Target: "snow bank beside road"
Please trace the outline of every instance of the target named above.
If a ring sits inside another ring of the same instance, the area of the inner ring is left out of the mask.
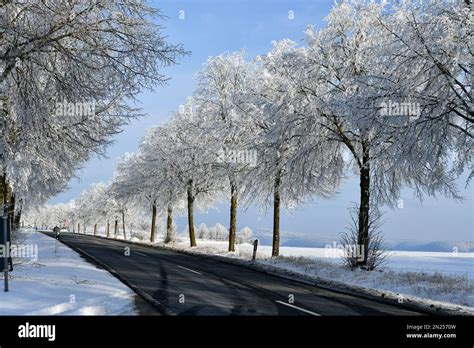
[[[22,231],[26,238],[23,243],[38,246],[38,261],[22,259],[20,264],[15,265],[14,270],[11,274],[10,293],[0,292],[0,315],[135,315],[134,294],[135,293],[106,271],[97,268],[80,257],[77,253],[60,243],[55,246],[55,240],[51,238],[33,230]],[[3,279],[0,275],[1,282],[3,286]]]

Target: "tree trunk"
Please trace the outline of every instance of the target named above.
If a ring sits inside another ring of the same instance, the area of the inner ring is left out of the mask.
[[[83,234],[86,234],[86,224],[84,221],[83,228]]]
[[[78,226],[77,230],[80,235],[80,223],[78,223],[77,226]]]
[[[275,176],[274,187],[274,203],[273,226],[273,231],[272,252],[272,257],[279,256],[280,232],[280,197],[281,175],[281,170],[279,170]]]
[[[168,205],[167,214],[167,233],[165,241],[165,243],[168,243],[172,241],[173,237],[173,228],[172,224],[173,224],[172,210],[172,206],[170,205]]]
[[[231,193],[230,216],[229,239],[228,251],[230,252],[234,252],[235,250],[236,228],[237,208],[237,188],[235,184],[231,182]]]
[[[124,240],[126,240],[125,222],[125,214],[123,210],[122,212],[122,218],[123,234]]]
[[[95,222],[94,227],[94,232],[93,233],[95,237],[97,234],[97,225]]]
[[[21,220],[22,208],[22,204],[20,204],[20,206],[17,212],[14,217],[14,225],[18,228],[20,226]]]
[[[75,223],[76,222],[72,221],[72,230],[73,228],[72,233],[75,233]]]
[[[114,238],[116,239],[118,235],[118,221],[119,220],[115,219],[114,232]]]
[[[367,142],[363,140],[362,145],[363,156],[362,161],[362,166],[360,169],[360,200],[358,222],[358,246],[363,250],[363,254],[358,258],[357,265],[360,267],[365,267],[367,263],[369,235],[369,219],[370,197],[370,173],[369,154],[369,150]]]
[[[188,206],[187,204],[188,212],[188,227],[191,247],[195,247],[196,245],[196,241],[194,228],[193,209],[194,197],[192,194],[192,180],[190,180],[188,185],[187,192],[187,200]]]
[[[1,186],[2,184],[1,191],[2,197],[1,201],[3,206],[2,211],[0,215],[5,215],[3,214],[8,213],[8,195],[7,190],[8,192],[7,185],[8,185],[5,178],[5,175],[2,175],[1,178]]]
[[[13,230],[17,228],[16,224],[15,226],[14,214],[16,206],[16,201],[15,196],[12,192],[10,195],[9,214],[10,221],[10,225],[12,229]]]
[[[155,242],[156,226],[156,217],[157,213],[156,202],[153,202],[152,207],[152,215],[151,230],[151,234],[150,239],[151,243],[153,243]]]
[[[1,176],[2,184],[2,198],[3,210],[2,215],[5,214],[7,215],[10,225],[11,227],[12,225],[13,220],[12,211],[12,204],[14,207],[14,195],[12,195],[11,189],[8,183],[5,178],[5,174]]]
[[[110,224],[109,220],[107,220],[106,231],[106,237],[109,238],[110,236]]]

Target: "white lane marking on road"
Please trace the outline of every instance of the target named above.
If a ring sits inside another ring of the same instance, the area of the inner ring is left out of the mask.
[[[178,265],[177,267],[181,268],[186,270],[197,274],[202,275],[202,273],[196,271],[185,267],[181,266]]]
[[[149,256],[139,252],[134,252],[137,254],[147,257],[149,257]]]
[[[321,314],[307,310],[291,304],[283,302],[283,301],[276,300],[275,302],[282,304],[301,311],[315,316],[321,316]]]

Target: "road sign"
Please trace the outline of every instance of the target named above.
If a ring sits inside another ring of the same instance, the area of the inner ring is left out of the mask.
[[[4,271],[13,271],[13,264],[10,252],[11,252],[11,235],[10,222],[8,217],[0,217],[0,268]],[[6,262],[5,261],[5,256],[7,257]],[[6,229],[5,227],[6,224]],[[5,268],[6,265],[6,270]]]
[[[60,229],[58,226],[55,226],[53,229],[53,233],[55,234],[55,238],[58,239],[59,239]]]

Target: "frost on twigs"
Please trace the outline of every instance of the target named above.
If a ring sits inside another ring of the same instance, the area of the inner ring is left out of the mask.
[[[367,259],[365,264],[360,266],[360,268],[370,271],[377,269],[385,263],[388,256],[381,227],[382,223],[381,219],[382,215],[378,209],[374,209],[370,212],[369,221],[369,228],[367,246],[361,245],[358,238],[359,235],[358,230],[359,208],[355,206],[350,209],[350,214],[351,220],[346,232],[341,233],[341,244],[344,246],[342,259],[345,265],[352,269],[359,267],[361,261],[364,257],[363,253],[367,253]]]
[[[3,1],[1,5],[0,22],[0,79],[2,106],[0,117],[2,128],[1,146],[2,170],[8,183],[13,188],[17,203],[21,200],[30,204],[44,201],[65,189],[67,184],[78,168],[94,154],[102,155],[111,140],[131,118],[141,116],[142,112],[131,104],[139,93],[166,84],[167,78],[161,72],[161,67],[174,64],[180,56],[186,53],[180,45],[170,44],[161,32],[164,17],[159,10],[151,7],[141,1],[110,1],[73,0],[69,1]]]

